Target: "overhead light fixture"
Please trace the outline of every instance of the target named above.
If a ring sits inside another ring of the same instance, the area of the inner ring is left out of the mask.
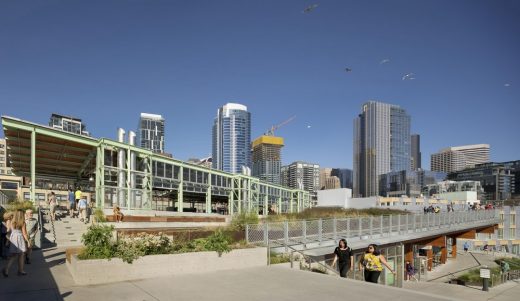
[[[92,182],[94,181],[94,177],[92,176],[90,176],[89,181]]]

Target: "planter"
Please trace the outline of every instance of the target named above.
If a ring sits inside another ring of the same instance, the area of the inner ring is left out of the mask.
[[[79,260],[76,255],[72,255],[70,263],[67,261],[67,266],[77,285],[91,285],[151,278],[164,276],[206,273],[227,270],[240,269],[263,266],[266,266],[266,256],[267,252],[266,248],[253,248],[251,249],[243,249],[233,250],[228,253],[223,253],[220,258],[216,252],[199,252],[176,254],[154,255],[145,256],[136,260],[131,264],[125,263],[120,258],[107,259],[85,260]]]

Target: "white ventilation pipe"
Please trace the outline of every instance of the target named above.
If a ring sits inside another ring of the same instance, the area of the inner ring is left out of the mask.
[[[125,133],[126,133],[124,129],[120,128],[118,128],[118,142],[124,143],[124,141]]]
[[[136,184],[136,173],[135,175],[136,167],[136,153],[132,150],[130,150],[130,167],[129,165],[130,171],[130,188],[131,188],[129,197],[131,204],[132,208],[136,206],[135,201],[136,196],[135,192]],[[130,145],[134,146],[135,145],[135,141],[136,135],[134,131],[129,131],[128,137],[128,141]]]

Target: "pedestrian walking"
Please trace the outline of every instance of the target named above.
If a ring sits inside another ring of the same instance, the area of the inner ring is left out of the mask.
[[[463,246],[465,253],[467,253],[469,249],[470,245],[468,241],[465,241],[464,245]]]
[[[56,199],[55,194],[54,192],[51,192],[48,198],[48,202],[51,218],[52,222],[56,220],[56,211],[57,203]]]
[[[388,264],[384,256],[379,253],[376,249],[376,244],[370,244],[367,249],[367,250],[359,263],[360,270],[364,270],[364,278],[366,282],[378,283],[379,277],[383,269],[383,265],[387,267],[391,272],[391,273],[395,274],[395,272]]]
[[[340,274],[340,276],[346,278],[348,271],[353,269],[353,254],[351,248],[347,246],[347,241],[344,239],[340,239],[338,247],[335,248],[334,252],[335,256],[332,265],[334,267],[338,261],[338,267]]]
[[[9,238],[10,242],[10,249],[9,247],[10,257],[6,266],[2,271],[3,277],[8,277],[9,270],[15,259],[18,259],[18,275],[23,276],[27,275],[24,269],[24,254],[27,250],[27,246],[31,246],[30,242],[25,226],[25,221],[24,212],[21,210],[17,210],[14,214],[10,226],[11,233]]]
[[[72,190],[71,188],[68,189],[68,193],[69,211],[69,216],[72,217],[74,216],[75,204],[75,194]]]
[[[78,205],[80,220],[82,222],[87,223],[87,201],[85,197],[81,198]]]
[[[418,282],[418,280],[415,276],[415,270],[414,266],[409,262],[411,261],[406,261],[405,269],[406,271],[406,281],[409,281],[413,279],[417,282]]]
[[[28,244],[27,249],[25,256],[25,263],[27,264],[31,264],[31,259],[32,249],[35,244],[35,241],[36,235],[38,231],[38,220],[33,217],[33,213],[32,209],[28,209],[25,213],[25,228],[30,241],[30,244]]]
[[[81,198],[82,194],[80,187],[79,186],[75,192],[75,215],[76,217],[80,215],[79,214],[78,205]]]
[[[10,226],[13,216],[13,212],[7,212],[3,214],[3,219],[1,227],[1,237],[0,241],[1,243],[0,247],[2,258],[6,259],[9,255],[9,247],[10,243],[8,239],[8,238],[10,234]]]

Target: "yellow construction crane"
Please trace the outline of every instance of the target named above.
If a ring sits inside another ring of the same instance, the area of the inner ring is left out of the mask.
[[[269,136],[274,136],[274,131],[285,125],[289,123],[296,118],[296,115],[288,119],[277,125],[272,126],[264,135]]]

